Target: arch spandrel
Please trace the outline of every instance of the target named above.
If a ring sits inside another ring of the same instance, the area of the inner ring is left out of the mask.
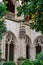
[[[32,43],[32,42],[29,36],[27,35],[26,34],[25,39],[26,45],[30,46]]]

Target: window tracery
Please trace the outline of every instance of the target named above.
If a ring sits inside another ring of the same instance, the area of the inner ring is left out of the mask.
[[[7,61],[13,61],[14,59],[14,52],[15,42],[15,38],[13,34],[9,32],[9,34],[8,32],[6,36],[5,47],[6,45],[5,50],[5,56]]]
[[[36,54],[39,54],[43,49],[42,50],[43,44],[43,36],[38,36],[40,37],[36,38],[35,42]]]
[[[36,41],[36,47],[39,43],[40,46],[43,45],[43,36],[39,37],[38,37]]]

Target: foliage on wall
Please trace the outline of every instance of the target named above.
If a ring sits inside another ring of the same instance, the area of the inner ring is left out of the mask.
[[[0,3],[0,41],[2,39],[3,35],[3,33],[5,33],[7,29],[6,28],[5,20],[4,17],[7,12],[7,8],[5,3],[1,2]]]
[[[31,29],[35,29],[35,31],[40,32],[43,34],[43,0],[22,0],[21,5],[20,4],[17,8],[17,12],[18,10],[17,16],[21,16],[22,13],[24,16],[24,22],[27,21],[29,21],[31,18],[32,22],[31,24],[30,22],[30,27]]]

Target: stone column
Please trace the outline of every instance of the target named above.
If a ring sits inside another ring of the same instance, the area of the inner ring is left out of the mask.
[[[43,53],[43,45],[41,45],[41,50]]]
[[[9,43],[8,46],[8,52],[7,59],[9,62]]]
[[[26,58],[26,52],[25,45],[25,41],[22,37],[22,39],[20,39],[20,57]]]
[[[36,52],[35,48],[36,47],[32,46],[30,48],[30,60],[35,60]]]
[[[6,36],[4,36],[2,40],[1,45],[2,54],[2,58],[6,59],[5,58],[5,47],[6,43],[5,39],[6,41]]]
[[[25,39],[22,39],[22,44],[21,42],[22,46],[22,49],[21,47],[22,53],[23,58],[26,58],[26,50],[25,46],[26,48],[25,43]]]
[[[23,57],[23,45],[22,47],[23,42],[21,38],[20,41],[20,57]]]
[[[18,54],[17,51],[19,52],[18,50],[18,46],[16,44],[14,47],[14,62],[18,63],[17,62],[18,57],[17,59]]]

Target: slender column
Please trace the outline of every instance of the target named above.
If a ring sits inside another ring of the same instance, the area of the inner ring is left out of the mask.
[[[20,40],[20,57],[23,57],[23,48],[22,43],[23,45],[23,40],[21,38]]]
[[[17,64],[17,62],[18,56],[17,58],[18,55],[17,50],[18,52],[18,48],[15,44],[14,51],[14,60]]]
[[[23,49],[22,46],[22,41],[20,40],[21,41],[20,46],[20,56],[22,56]]]
[[[5,40],[6,42],[6,36],[4,36],[4,38],[2,40],[2,48],[1,46],[2,50],[2,58],[6,59],[5,56],[6,44]]]
[[[9,43],[8,46],[8,52],[7,59],[9,62]]]
[[[43,45],[41,45],[41,50],[43,53]]]

